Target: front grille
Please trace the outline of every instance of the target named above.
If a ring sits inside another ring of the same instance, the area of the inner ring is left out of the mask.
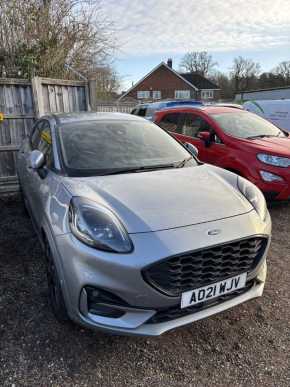
[[[255,284],[255,280],[250,280],[252,281],[247,282],[246,287],[237,290],[233,292],[216,298],[212,300],[206,301],[197,305],[182,309],[180,307],[180,302],[178,305],[168,308],[160,310],[147,321],[146,324],[154,324],[158,323],[167,322],[179,318],[198,312],[236,297],[246,292]]]
[[[151,265],[142,271],[145,281],[155,288],[169,296],[179,296],[183,291],[191,290],[235,276],[239,274],[252,271],[257,265],[264,253],[267,243],[267,239],[262,237],[254,237],[216,246],[168,258],[156,264]]]

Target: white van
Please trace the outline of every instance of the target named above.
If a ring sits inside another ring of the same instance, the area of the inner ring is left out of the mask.
[[[290,132],[290,99],[285,99],[283,100],[258,100],[248,101],[243,104],[244,109],[257,114],[267,119],[277,126],[281,129]]]

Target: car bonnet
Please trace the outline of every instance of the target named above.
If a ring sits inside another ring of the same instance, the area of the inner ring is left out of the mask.
[[[218,174],[218,169],[203,165],[203,166],[135,173],[106,176],[74,178],[64,178],[64,184],[73,196],[80,196],[88,198],[108,208],[116,214],[125,226],[129,233],[150,232],[192,225],[240,215],[250,211],[253,209],[249,202],[243,197],[239,190],[235,188]]]

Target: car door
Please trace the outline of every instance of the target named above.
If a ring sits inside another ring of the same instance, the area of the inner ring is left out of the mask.
[[[41,224],[42,216],[43,216],[45,203],[49,194],[48,179],[49,170],[53,167],[53,153],[51,135],[51,130],[49,122],[46,120],[40,120],[35,126],[30,139],[30,151],[26,157],[25,192],[26,199],[28,202],[34,222],[37,228]],[[35,170],[31,168],[29,159],[31,151],[36,149],[44,153],[45,162],[44,166],[39,170]]]
[[[199,159],[204,162],[215,165],[222,166],[227,155],[227,148],[216,133],[215,130],[207,118],[197,113],[184,113],[182,120],[182,125],[181,129],[182,135],[182,141],[191,143],[197,147],[199,152]],[[209,141],[205,141],[199,137],[201,132],[208,132],[210,137]]]
[[[37,121],[31,131],[30,135],[25,138],[20,148],[17,159],[17,167],[18,175],[22,191],[28,203],[29,207],[31,203],[31,176],[30,155],[32,150],[37,148],[38,143],[40,139],[40,129],[43,123],[42,119],[41,121]]]

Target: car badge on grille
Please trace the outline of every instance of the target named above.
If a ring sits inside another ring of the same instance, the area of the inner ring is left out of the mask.
[[[213,236],[218,235],[222,232],[221,231],[220,229],[212,229],[214,230],[210,230],[206,233],[208,233],[208,235]]]

